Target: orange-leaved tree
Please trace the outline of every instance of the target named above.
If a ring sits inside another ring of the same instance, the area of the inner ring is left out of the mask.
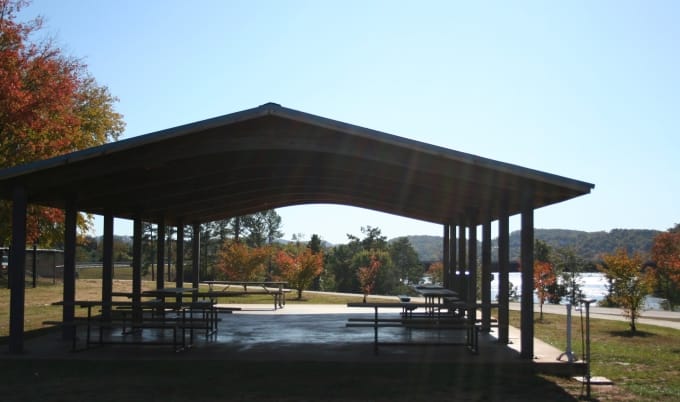
[[[654,239],[652,250],[652,259],[655,265],[655,271],[659,289],[663,296],[667,300],[671,310],[680,303],[680,223],[674,228],[657,235]]]
[[[540,308],[540,314],[539,319],[543,321],[543,306],[546,300],[548,300],[551,294],[550,291],[551,287],[556,283],[556,277],[553,266],[551,263],[544,261],[534,261],[534,289],[536,290]]]
[[[365,303],[367,300],[367,295],[372,292],[376,284],[376,280],[381,266],[381,262],[375,254],[370,255],[368,264],[364,266],[359,267],[357,274],[359,281],[360,286],[363,293],[363,302]]]
[[[216,267],[218,271],[224,279],[238,281],[260,281],[264,279],[269,253],[269,249],[266,247],[252,248],[240,242],[232,240],[226,240],[217,255]]]
[[[641,315],[645,296],[652,292],[655,282],[654,272],[649,269],[645,269],[643,265],[643,258],[638,252],[630,257],[625,249],[619,248],[612,254],[602,255],[602,263],[598,265],[598,269],[605,274],[611,285],[611,299],[623,307],[624,313],[630,320],[630,326],[631,332],[636,332],[636,321]]]
[[[86,66],[79,60],[65,55],[51,40],[35,41],[36,35],[43,25],[40,18],[25,23],[17,22],[17,13],[29,2],[22,0],[0,0],[0,169],[45,159],[115,140],[124,130],[122,116],[114,111],[113,104],[117,101],[104,86],[99,86],[86,70]],[[29,205],[27,219],[27,241],[45,246],[59,245],[63,238],[64,213],[60,210]],[[7,244],[11,236],[11,202],[0,201],[0,244]],[[89,219],[82,214],[77,221],[81,230],[87,231]]]
[[[323,255],[321,252],[315,253],[309,248],[305,248],[295,253],[293,253],[282,250],[276,254],[275,261],[280,270],[282,278],[289,283],[290,287],[297,290],[297,298],[301,300],[303,290],[307,289],[313,282],[323,271]]]
[[[444,270],[442,261],[438,261],[431,264],[426,272],[426,275],[430,276],[433,284],[443,283],[443,274]]]

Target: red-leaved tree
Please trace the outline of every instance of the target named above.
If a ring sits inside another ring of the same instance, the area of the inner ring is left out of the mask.
[[[104,86],[99,86],[86,70],[86,66],[79,60],[64,54],[51,40],[33,41],[42,26],[41,18],[24,23],[16,22],[17,12],[29,2],[22,0],[0,0],[0,168],[5,168],[53,157],[88,147],[99,145],[118,138],[124,128],[122,116],[114,111],[113,104],[117,101]],[[28,212],[27,239],[29,243],[38,242],[46,247],[62,242],[64,215],[62,211],[31,205]],[[11,203],[0,200],[0,244],[8,244],[11,233]],[[88,230],[88,217],[81,216],[78,222],[81,230]]]
[[[655,272],[657,280],[657,285],[664,298],[668,301],[671,310],[680,303],[680,224],[673,229],[659,234],[655,237],[652,248],[652,259],[655,264]]]
[[[440,260],[431,264],[428,269],[426,273],[428,275],[431,277],[432,283],[437,284],[442,283],[443,279],[444,269],[443,264]]]
[[[534,287],[537,293],[540,306],[540,312],[539,319],[543,321],[543,312],[542,308],[546,300],[548,300],[550,296],[550,287],[556,283],[556,276],[552,264],[544,261],[534,261]]]
[[[240,242],[232,240],[227,240],[223,245],[217,256],[216,267],[221,277],[228,280],[241,281],[260,281],[264,279],[269,253],[269,249],[265,247],[252,248]]]
[[[276,263],[280,270],[283,279],[288,282],[289,286],[297,290],[297,298],[301,300],[303,291],[309,287],[313,282],[323,271],[323,257],[322,253],[313,253],[310,248],[305,248],[296,254],[293,254],[283,250],[278,252],[275,259]]]
[[[367,300],[367,295],[372,293],[375,286],[378,275],[379,270],[381,266],[381,262],[376,255],[371,255],[368,265],[360,267],[357,273],[359,281],[359,283],[363,293],[363,302],[365,303]]]

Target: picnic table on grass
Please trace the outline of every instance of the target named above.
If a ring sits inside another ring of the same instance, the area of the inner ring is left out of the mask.
[[[199,283],[208,285],[209,291],[200,291],[196,293],[197,296],[207,298],[214,301],[221,297],[228,297],[252,295],[269,295],[273,297],[274,309],[283,308],[286,303],[286,294],[291,291],[286,288],[289,282],[279,281],[225,281],[216,280],[212,281],[204,281]]]

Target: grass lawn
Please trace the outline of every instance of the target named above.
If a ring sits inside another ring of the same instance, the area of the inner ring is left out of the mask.
[[[257,362],[165,360],[161,363],[156,361],[28,360],[0,356],[0,397],[3,401],[62,400],[147,400],[177,401],[184,400],[367,400],[403,401],[410,400],[574,400],[582,393],[582,386],[572,380],[531,374],[494,366],[456,367],[441,364],[421,365],[367,364],[288,362]],[[680,331],[640,324],[638,334],[630,335],[627,322],[592,319],[591,323],[592,351],[592,375],[608,377],[616,383],[615,387],[593,387],[594,400],[630,401],[680,400]],[[42,333],[42,320],[61,320],[61,308],[50,304],[62,299],[62,285],[47,282],[34,289],[26,288],[26,328],[28,336]],[[564,316],[545,314],[542,321],[536,321],[535,336],[563,350],[566,346]],[[345,303],[362,299],[355,296],[336,296],[305,293],[301,301],[289,296],[288,303]],[[4,343],[8,332],[9,310],[9,294],[5,282],[0,284],[0,343]],[[100,299],[101,283],[98,279],[77,280],[76,299]],[[271,296],[227,297],[222,303],[272,303]],[[575,315],[573,326],[574,353],[581,356],[580,319]],[[114,291],[130,291],[130,281],[115,280]],[[511,324],[519,327],[519,312],[511,311]],[[143,289],[152,289],[156,283],[143,281]]]
[[[632,400],[639,401],[680,400],[680,331],[668,328],[641,324],[637,324],[638,330],[634,335],[629,330],[629,323],[621,321],[591,319],[591,372],[593,376],[603,376],[613,381],[616,385],[632,395]],[[545,314],[541,322],[535,314],[535,336],[561,350],[566,350],[566,316]],[[580,316],[574,315],[572,325],[572,351],[580,358],[583,354]],[[519,311],[511,311],[511,325],[519,327],[520,315]]]

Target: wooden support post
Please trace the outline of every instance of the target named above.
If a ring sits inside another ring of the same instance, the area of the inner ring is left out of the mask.
[[[521,218],[521,270],[522,284],[521,307],[521,342],[520,357],[528,360],[534,358],[534,324],[533,301],[534,279],[533,277],[534,269],[533,265],[534,261],[533,255],[534,249],[534,223],[532,193],[530,192],[524,196]]]
[[[137,321],[141,320],[141,296],[142,246],[143,227],[141,217],[137,216],[133,222],[133,239],[132,272],[132,291],[133,313],[133,320]]]
[[[37,252],[37,244],[35,243],[33,244],[32,257],[32,288],[36,288],[37,286],[37,257],[38,259]]]
[[[161,218],[157,226],[157,253],[156,257],[157,261],[156,280],[156,288],[161,289],[165,287],[165,275],[164,271],[165,265],[165,244],[166,228],[165,224],[164,219]]]
[[[510,295],[509,268],[509,217],[506,203],[503,203],[502,210],[499,219],[498,250],[499,274],[498,283],[498,297],[499,301],[498,318],[498,341],[502,344],[509,344],[509,299]]]
[[[200,224],[194,223],[192,226],[192,287],[197,288],[199,287],[200,277],[199,278],[200,272]],[[192,301],[196,301],[197,297],[195,293]]]
[[[13,191],[12,218],[12,245],[9,256],[9,281],[10,293],[9,352],[13,354],[21,354],[24,350],[24,328],[25,306],[25,257],[26,235],[27,205],[27,197],[24,187],[16,187]]]
[[[442,274],[443,286],[447,289],[452,289],[450,274],[451,270],[450,257],[450,225],[444,223],[443,227],[444,231],[443,246],[443,270]]]
[[[471,224],[469,228],[468,245],[468,292],[469,300],[472,302],[476,302],[477,298],[477,229],[476,225]]]
[[[177,232],[176,261],[176,278],[175,282],[177,287],[183,287],[184,281],[184,274],[183,270],[184,260],[184,225],[180,223],[177,227]]]
[[[493,277],[491,271],[491,222],[485,222],[482,227],[482,238],[481,261],[481,289],[482,311],[482,320],[481,331],[485,332],[489,332],[491,328],[491,284]]]
[[[175,260],[176,262],[175,277],[175,281],[176,287],[181,288],[184,284],[184,274],[183,270],[184,262],[184,226],[181,222],[177,226],[177,235],[176,256]],[[182,303],[182,296],[178,296],[176,299],[177,303]]]
[[[103,249],[102,258],[103,262],[102,271],[102,318],[105,320],[109,320],[111,316],[112,286],[113,282],[113,248],[114,226],[114,215],[106,213],[103,218]]]
[[[474,325],[476,322],[477,285],[477,227],[473,219],[470,219],[468,246],[468,270],[469,274],[467,276],[467,299],[471,306],[468,312],[468,319],[470,324]]]
[[[456,234],[456,225],[452,223],[449,226],[449,243],[450,275],[450,282],[451,286],[450,289],[455,290],[459,288],[459,279],[456,274],[456,272],[458,269],[457,256],[456,243],[457,239]]]
[[[466,285],[465,277],[466,267],[466,228],[464,224],[459,224],[458,251],[458,272],[457,276],[458,280],[458,288],[454,289],[463,297],[467,294],[465,293]],[[461,220],[464,222],[464,219]]]
[[[62,320],[65,325],[62,328],[62,339],[69,340],[75,336],[75,326],[69,324],[73,323],[75,315],[75,297],[76,263],[75,259],[76,251],[76,247],[77,213],[75,199],[68,199],[66,203],[65,218],[64,257],[63,290],[63,299]]]

